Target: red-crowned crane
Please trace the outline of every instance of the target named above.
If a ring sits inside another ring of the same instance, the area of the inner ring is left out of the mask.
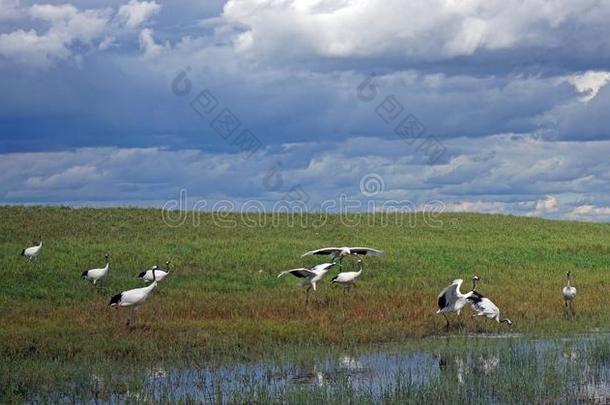
[[[363,263],[361,259],[358,259],[358,264],[359,270],[350,272],[342,272],[338,274],[331,279],[331,284],[337,284],[344,287],[345,291],[349,291],[354,285],[357,279],[361,275],[363,268]]]
[[[570,310],[574,314],[573,302],[576,296],[576,288],[571,285],[571,272],[567,272],[566,276],[567,278],[567,285],[563,287],[562,292],[563,297],[565,304],[566,310]]]
[[[170,262],[169,260],[165,262],[166,266],[165,270],[160,270],[156,264],[153,268],[142,272],[137,276],[142,279],[147,283],[152,282],[153,278],[152,269],[155,269],[156,277],[156,281],[160,282],[169,274],[170,270]]]
[[[84,271],[81,276],[83,279],[92,280],[94,286],[99,281],[103,279],[108,274],[109,268],[109,255],[107,252],[105,255],[105,267],[101,268],[97,268]]]
[[[120,307],[130,307],[131,311],[127,321],[127,325],[130,325],[136,312],[139,308],[147,299],[153,290],[157,285],[156,277],[155,276],[156,270],[153,270],[153,282],[148,286],[124,291],[113,296],[110,301],[109,306],[117,308]]]
[[[286,274],[290,274],[296,277],[304,279],[301,282],[301,286],[306,288],[306,305],[309,301],[309,292],[312,287],[315,292],[316,290],[316,285],[336,263],[332,262],[333,263],[326,263],[317,265],[309,269],[307,268],[298,268],[285,271],[281,272],[277,277],[279,278]]]
[[[473,286],[471,291],[465,294],[460,293],[460,287],[463,282],[463,279],[455,279],[451,284],[441,291],[441,292],[438,296],[438,308],[437,313],[441,313],[445,317],[446,323],[446,327],[449,328],[449,320],[446,313],[456,312],[459,319],[459,317],[461,312],[466,303],[468,298],[473,294],[476,287],[476,283],[479,279],[478,276],[474,276],[472,280]]]
[[[43,244],[41,236],[39,236],[39,240],[37,245],[23,249],[21,253],[21,255],[25,257],[29,260],[33,259],[31,258],[36,258],[40,253]]]
[[[341,262],[344,257],[352,255],[371,256],[380,256],[385,253],[381,250],[365,247],[327,247],[319,249],[306,252],[300,257],[304,257],[310,255],[330,255],[333,262],[338,258],[338,263],[341,268],[342,266]]]

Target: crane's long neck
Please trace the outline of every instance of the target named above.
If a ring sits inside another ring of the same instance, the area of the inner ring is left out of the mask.
[[[567,275],[567,286],[570,287],[571,285],[571,276],[569,275]]]
[[[460,297],[467,299],[475,294],[474,290],[472,290],[463,294],[458,290],[458,296],[462,296]]]
[[[157,281],[155,280],[148,286],[143,288],[145,288],[146,289],[146,293],[149,294],[157,285]]]
[[[157,282],[155,279],[151,285],[150,286],[151,291],[153,289],[157,286]]]
[[[360,276],[360,274],[361,274],[363,270],[363,266],[362,262],[359,262],[359,270],[360,271],[356,272],[356,276]]]
[[[474,289],[465,293],[462,293],[458,285],[458,287],[456,290],[456,295],[461,298],[466,299],[470,297],[475,294]]]
[[[473,278],[472,281],[472,290],[470,291],[475,291],[476,289],[476,284],[478,280],[475,278]]]

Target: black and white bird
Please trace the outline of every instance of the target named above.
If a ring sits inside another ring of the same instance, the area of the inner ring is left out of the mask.
[[[165,262],[166,266],[165,270],[160,270],[157,265],[153,266],[151,269],[141,272],[137,277],[143,279],[146,283],[153,282],[153,269],[155,270],[156,280],[159,282],[163,280],[170,272],[170,262],[169,260]]]
[[[359,270],[350,272],[342,272],[338,274],[331,279],[331,284],[337,284],[344,287],[346,292],[350,290],[354,285],[357,279],[361,275],[363,268],[363,263],[361,259],[358,259],[357,263],[358,263]]]
[[[446,321],[446,327],[449,328],[449,320],[446,313],[456,312],[458,317],[459,317],[462,310],[466,304],[469,297],[473,294],[476,287],[476,283],[479,279],[477,275],[472,278],[472,290],[464,294],[461,293],[460,288],[464,280],[460,279],[455,279],[451,284],[441,291],[441,292],[438,296],[438,306],[439,308],[436,313],[441,313],[444,317]]]
[[[330,255],[333,262],[338,259],[338,263],[340,267],[342,267],[341,262],[344,257],[352,255],[371,256],[380,256],[385,253],[381,250],[365,247],[326,247],[328,248],[323,248],[306,252],[301,257],[312,255]]]
[[[574,313],[573,302],[576,296],[576,288],[571,285],[571,272],[567,272],[566,276],[567,278],[567,285],[563,287],[562,292],[563,297],[565,304],[566,309],[570,309]]]
[[[316,290],[316,285],[336,263],[332,262],[333,263],[325,263],[317,265],[309,269],[307,268],[298,268],[285,271],[281,272],[277,277],[279,278],[286,274],[290,274],[296,277],[304,279],[301,282],[301,286],[306,288],[306,303],[308,303],[309,297],[309,292],[312,287],[315,292]]]
[[[510,326],[512,326],[512,322],[509,318],[501,319],[500,316],[500,311],[498,307],[488,298],[481,294],[473,290],[470,295],[467,299],[469,303],[475,312],[472,317],[482,316],[486,317],[490,319],[495,319],[499,323],[506,323]]]
[[[113,296],[110,301],[109,306],[118,308],[119,307],[130,307],[131,311],[126,325],[130,325],[136,312],[139,308],[147,299],[153,290],[157,285],[156,277],[155,276],[156,270],[152,270],[153,278],[153,282],[148,286],[124,291]]]
[[[81,276],[84,280],[85,279],[93,281],[93,285],[96,285],[97,281],[102,280],[108,274],[109,268],[109,256],[108,252],[105,256],[105,267],[101,268],[97,268],[84,271]]]
[[[36,258],[40,253],[43,244],[41,236],[39,236],[39,240],[37,245],[23,249],[21,253],[21,255],[31,260],[32,258]]]

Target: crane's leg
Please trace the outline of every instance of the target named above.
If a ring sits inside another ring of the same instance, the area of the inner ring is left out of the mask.
[[[305,304],[307,305],[309,302],[309,292],[311,288],[312,287],[307,287],[306,292],[306,299]]]
[[[462,329],[464,325],[463,322],[463,318],[462,320],[461,315],[459,312],[457,316],[458,318],[458,325],[460,329]]]
[[[570,308],[573,316],[574,315],[575,315],[574,303],[572,300],[570,303]]]
[[[442,313],[445,319],[446,323],[446,329],[448,330],[450,325],[449,320],[447,316],[443,311]]]
[[[135,318],[137,311],[139,307],[137,306],[133,307],[131,307],[130,312],[130,313],[127,324],[128,326],[131,325],[135,324]]]

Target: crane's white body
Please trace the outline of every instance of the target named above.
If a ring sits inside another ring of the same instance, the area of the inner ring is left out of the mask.
[[[157,281],[155,280],[148,286],[124,291],[112,297],[109,306],[114,307],[130,307],[132,311],[131,311],[127,322],[128,326],[132,321],[134,313],[147,299],[157,285]],[[155,269],[154,274],[157,273]]]
[[[336,263],[325,263],[323,264],[317,265],[310,269],[305,268],[301,268],[293,269],[281,272],[278,276],[279,278],[286,274],[292,274],[292,275],[303,279],[301,282],[301,286],[311,288],[316,292],[316,285]]]
[[[464,281],[461,279],[456,279],[451,284],[441,291],[441,292],[438,296],[438,304],[439,308],[436,312],[445,314],[448,313],[455,312],[459,315],[466,304],[468,297],[472,295],[472,291],[465,294],[461,294],[460,287]]]
[[[157,283],[161,281],[169,274],[170,270],[170,261],[167,261],[165,270],[159,270],[157,265],[154,265],[151,269],[141,272],[138,277],[142,279],[147,283],[154,282],[153,271],[154,270]]]
[[[82,273],[82,278],[93,281],[93,284],[96,285],[97,281],[98,281],[104,278],[108,274],[109,268],[109,261],[107,255],[106,257],[106,262],[105,267],[101,268],[91,269],[86,271]]]
[[[330,284],[337,284],[342,286],[348,290],[353,287],[357,279],[362,273],[363,268],[362,261],[358,259],[359,271],[347,272],[342,272],[333,277]]]
[[[565,303],[566,310],[570,309],[573,315],[575,313],[573,300],[576,298],[576,288],[571,285],[571,273],[569,272],[566,274],[567,278],[567,285],[563,287],[562,291],[562,295]]]
[[[508,319],[500,319],[500,310],[489,298],[485,297],[480,294],[474,292],[468,299],[469,302],[475,313],[473,316],[483,316],[490,319],[495,319],[498,323],[505,322],[510,326],[512,325],[512,321]]]
[[[301,285],[303,287],[307,287],[306,294],[306,303],[308,300],[309,290],[313,288],[315,292],[317,284],[336,263],[325,263],[317,265],[310,269],[305,268],[301,268],[293,269],[281,272],[277,277],[279,278],[286,274],[290,274],[296,277],[302,278]]]
[[[574,300],[576,296],[576,288],[571,285],[571,274],[569,271],[566,276],[567,276],[567,285],[563,287],[562,292],[563,297],[567,304],[569,300],[570,301]]]
[[[143,304],[146,300],[152,291],[157,285],[157,282],[153,282],[153,283],[145,287],[128,290],[117,294],[117,296],[120,296],[116,302],[110,304],[110,306],[115,307],[137,307]]]
[[[42,246],[42,240],[40,240],[38,245],[30,247],[27,248],[22,250],[22,255],[30,260],[38,256],[41,250]]]
[[[572,301],[575,299],[576,295],[576,288],[572,286],[568,285],[569,286],[564,286],[562,290],[562,294],[565,301]]]
[[[149,283],[153,281],[153,273],[152,275],[153,269],[148,269],[150,270],[145,271],[143,275],[139,278],[141,278],[146,282],[144,283]],[[157,281],[158,282],[162,281],[162,280],[170,273],[163,270],[155,270],[155,273]]]

